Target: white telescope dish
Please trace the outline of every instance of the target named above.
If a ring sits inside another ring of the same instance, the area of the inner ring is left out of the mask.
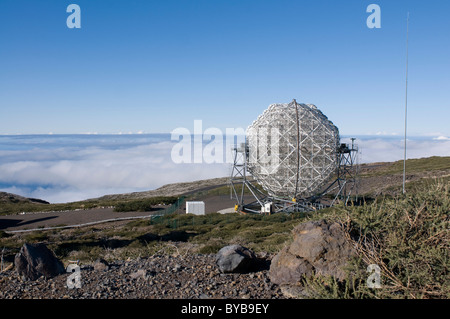
[[[296,198],[306,198],[312,196],[326,184],[337,170],[339,158],[337,152],[340,143],[339,130],[317,107],[311,104],[299,104],[294,99],[291,103],[277,104],[270,105],[248,128],[246,133],[248,150],[247,167],[249,172],[270,195],[289,199]]]

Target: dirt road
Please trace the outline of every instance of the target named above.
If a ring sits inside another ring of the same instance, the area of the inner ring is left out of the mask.
[[[71,226],[106,221],[113,219],[121,218],[146,217],[160,213],[166,207],[161,207],[149,212],[115,212],[113,208],[99,208],[86,210],[82,210],[58,212],[51,212],[29,213],[17,215],[0,216],[0,230],[9,231],[22,230],[49,227]],[[213,196],[197,199],[205,202],[205,213],[214,213],[220,210],[233,207],[237,202],[229,196],[224,195],[222,196]],[[179,209],[178,213],[185,213],[185,204]]]
[[[0,230],[5,230],[9,231],[14,230],[21,230],[38,228],[62,226],[77,225],[83,224],[118,218],[142,216],[149,216],[158,213],[158,209],[150,212],[114,212],[113,208],[97,208],[97,209],[55,212],[28,213],[18,215],[0,216]]]

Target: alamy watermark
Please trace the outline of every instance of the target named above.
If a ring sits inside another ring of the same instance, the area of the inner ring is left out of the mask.
[[[66,24],[68,28],[73,29],[81,29],[81,7],[77,4],[71,4],[66,7],[66,12],[71,14],[66,18]],[[366,9],[366,12],[371,14],[367,18],[366,23],[367,27],[371,29],[375,28],[377,29],[381,28],[381,7],[377,4],[369,4]]]
[[[171,140],[176,142],[171,151],[171,158],[173,162],[177,164],[186,163],[191,164],[193,163],[198,164],[202,163],[213,164],[233,163],[234,157],[232,149],[246,142],[246,131],[242,128],[226,128],[225,131],[214,127],[210,127],[203,130],[203,124],[202,120],[195,120],[193,132],[187,128],[181,127],[174,129],[171,133]],[[277,128],[261,128],[252,135],[258,150],[266,150],[263,152],[255,152],[250,155],[249,162],[257,162],[261,164],[277,165],[279,161],[279,151],[281,134]]]
[[[66,22],[67,27],[71,29],[76,28],[81,28],[81,9],[79,5],[75,4],[71,4],[67,6],[66,12],[71,14],[67,17]]]
[[[66,280],[67,288],[72,289],[77,288],[81,288],[81,270],[79,265],[77,264],[69,264],[66,269],[66,272],[70,274]]]
[[[371,13],[367,18],[366,23],[367,27],[371,29],[375,28],[377,29],[381,28],[381,9],[379,5],[377,4],[371,4],[367,7],[366,11],[367,13]]]
[[[366,269],[369,274],[370,274],[367,279],[366,283],[368,288],[376,289],[381,288],[381,271],[380,267],[376,264],[370,264]]]
[[[177,164],[186,163],[206,163],[210,164],[215,163],[232,163],[233,159],[231,153],[227,151],[234,145],[245,142],[245,130],[241,128],[227,128],[224,132],[218,128],[211,127],[204,130],[202,120],[195,120],[193,133],[187,128],[181,127],[174,129],[171,133],[171,140],[178,142],[172,147],[171,154],[171,158],[173,162]]]

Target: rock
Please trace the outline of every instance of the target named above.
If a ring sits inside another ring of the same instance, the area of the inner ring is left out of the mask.
[[[146,278],[147,280],[147,273],[145,269],[140,269],[135,272],[129,275],[133,279],[141,278],[145,280]]]
[[[281,285],[280,289],[284,296],[288,298],[298,299],[302,299],[311,298],[311,297],[305,290],[302,286],[298,285]]]
[[[95,271],[105,271],[109,270],[109,266],[108,262],[101,258],[100,258],[95,261],[93,266]]]
[[[50,278],[66,272],[63,263],[55,257],[52,251],[48,249],[46,245],[42,243],[34,244],[29,244],[25,243],[20,250],[15,256],[14,264],[16,268],[17,273],[26,280],[35,280],[42,276]]]
[[[32,282],[24,282],[11,271],[0,272],[0,298],[6,299],[13,298],[50,298],[60,299],[67,294],[66,298],[77,299],[106,298],[110,299],[123,298],[129,299],[140,298],[184,298],[188,299],[197,298],[261,298],[265,299],[278,298],[284,298],[279,287],[268,280],[268,269],[255,268],[248,273],[222,273],[216,265],[216,254],[187,254],[169,258],[165,256],[153,256],[146,259],[137,259],[127,262],[123,260],[109,261],[109,271],[98,271],[94,269],[94,263],[81,266],[82,286],[77,289],[67,289],[66,275],[60,276],[48,280],[41,277]],[[177,271],[171,271],[179,266],[183,267]],[[169,266],[170,271],[164,271]]]
[[[272,282],[279,285],[284,284],[288,284],[293,282],[297,282],[304,274],[311,274],[314,268],[308,261],[302,258],[299,258],[289,252],[289,247],[284,247],[281,252],[274,257],[271,263],[269,276]]]
[[[249,271],[255,265],[256,261],[256,257],[252,251],[240,245],[230,245],[224,247],[220,249],[216,256],[216,263],[222,273],[244,273]]]
[[[181,270],[182,268],[182,266],[180,264],[176,264],[173,269],[174,272],[177,272]]]
[[[324,220],[302,223],[293,229],[293,241],[290,245],[283,248],[272,260],[269,275],[272,282],[278,285],[291,284],[297,283],[303,275],[309,276],[315,274],[332,276],[341,281],[345,278],[345,273],[343,269],[350,258],[355,254],[351,244],[347,239],[339,224],[337,223],[330,223]]]

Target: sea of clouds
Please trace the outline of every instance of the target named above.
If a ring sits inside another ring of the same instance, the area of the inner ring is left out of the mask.
[[[134,135],[30,135],[0,136],[0,191],[18,194],[23,196],[43,199],[53,203],[74,201],[98,197],[104,195],[149,190],[154,189],[169,183],[194,181],[211,178],[229,176],[231,169],[231,163],[175,163],[172,159],[171,153],[178,140],[173,141],[170,134],[136,134]],[[404,141],[401,137],[361,136],[356,141],[360,150],[360,162],[364,163],[399,160],[403,158]],[[450,156],[450,138],[444,136],[432,137],[409,138],[407,142],[408,149],[407,158],[416,158],[434,156]],[[342,142],[351,143],[350,138],[343,137]],[[204,142],[206,146],[210,142]],[[230,152],[225,148],[224,152]]]

